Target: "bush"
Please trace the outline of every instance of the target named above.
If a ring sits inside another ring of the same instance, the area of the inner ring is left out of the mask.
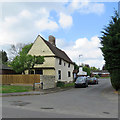
[[[58,81],[57,83],[57,87],[64,87],[65,83],[66,82]]]
[[[94,77],[99,78],[100,76],[99,75],[95,75]]]
[[[110,71],[111,83],[113,87],[116,91],[120,90],[120,70],[118,69]]]

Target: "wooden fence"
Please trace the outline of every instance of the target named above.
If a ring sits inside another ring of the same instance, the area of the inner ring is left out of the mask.
[[[0,75],[1,80],[0,78],[0,84],[27,84],[40,83],[40,75],[36,74],[35,75],[31,74],[33,75]]]

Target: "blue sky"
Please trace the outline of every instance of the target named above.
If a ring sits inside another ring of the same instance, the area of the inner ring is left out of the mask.
[[[34,42],[38,34],[39,34],[47,40],[49,35],[54,35],[56,38],[56,43],[58,48],[60,48],[65,51],[72,60],[78,64],[81,63],[88,64],[91,66],[95,66],[100,68],[103,66],[104,62],[102,55],[102,53],[99,48],[100,46],[100,42],[99,38],[101,35],[101,31],[103,30],[104,26],[108,24],[111,19],[111,16],[114,15],[114,7],[117,11],[118,9],[118,3],[116,2],[90,2],[90,0],[86,0],[86,2],[84,2],[80,0],[71,0],[73,1],[63,2],[31,2],[33,3],[27,2],[23,2],[15,3],[17,2],[4,3],[0,4],[0,5],[2,12],[0,12],[0,34],[2,35],[0,38],[0,49],[7,51],[8,55],[10,55],[9,50],[11,44],[24,43],[26,43],[25,44]],[[79,54],[83,55],[79,62]]]

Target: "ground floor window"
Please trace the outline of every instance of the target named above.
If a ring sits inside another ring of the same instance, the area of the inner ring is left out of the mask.
[[[38,74],[43,75],[43,70],[41,69],[35,69],[35,74]]]
[[[61,70],[58,70],[58,78],[60,81],[61,77]]]
[[[72,72],[68,71],[68,77],[71,77],[71,73]]]
[[[29,70],[29,74],[34,74],[34,70]]]

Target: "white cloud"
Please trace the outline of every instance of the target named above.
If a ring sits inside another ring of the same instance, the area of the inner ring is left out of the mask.
[[[88,5],[89,1],[89,0],[84,1],[78,0],[72,0],[71,5],[72,8],[75,9],[83,8],[83,7]]]
[[[83,8],[79,10],[79,12],[85,14],[94,13],[99,15],[103,13],[105,8],[104,9],[104,4],[102,3],[90,3],[85,7],[83,7]]]
[[[30,11],[26,10],[25,10],[21,11],[22,12],[18,15],[21,17],[28,18],[32,17],[32,13],[31,15]]]
[[[63,13],[60,13],[60,15],[59,24],[60,24],[62,28],[68,28],[68,27],[72,26],[73,21],[71,16],[67,15]]]
[[[57,31],[55,30],[59,28],[58,24],[54,21],[50,19],[50,15],[49,11],[45,8],[40,8],[41,9],[37,10],[36,14],[37,12],[38,16],[40,16],[40,19],[39,20],[35,20],[35,22],[34,22],[36,29],[37,27],[39,31],[46,31],[44,30]]]
[[[85,14],[94,13],[99,15],[103,13],[105,9],[105,7],[103,3],[97,3],[93,2],[93,3],[89,1],[91,0],[80,1],[82,0],[73,0],[69,6],[68,8],[71,9],[72,12],[76,11],[76,10],[83,14]]]
[[[75,41],[75,46],[74,44],[73,48],[77,48],[85,46],[88,41],[87,38],[79,38],[79,39]]]
[[[58,48],[65,47],[66,44],[64,39],[56,39],[56,45]]]
[[[30,35],[32,36],[38,34],[39,34],[38,31],[41,32],[47,30],[51,31],[55,31],[59,27],[56,22],[50,19],[49,16],[49,11],[48,11],[44,8],[39,9],[41,10],[35,11],[30,11],[26,9],[19,12],[17,15],[5,16],[1,22],[0,20],[0,47],[1,47],[7,44],[16,44],[22,42],[20,43],[31,42],[28,39],[29,36],[31,39]]]
[[[35,21],[35,26],[41,31],[50,30],[54,31],[59,28],[58,27],[58,26],[56,22],[50,20],[45,18],[46,19],[41,19],[37,21]]]
[[[80,38],[78,39],[73,43],[71,45],[62,47],[63,51],[64,49],[65,51],[68,55],[69,57],[70,55],[70,58],[78,64],[79,64],[79,61],[80,63],[89,64],[91,66],[95,66],[101,68],[103,66],[104,62],[103,58],[102,53],[99,47],[100,47],[100,41],[98,37],[97,36],[93,36],[89,41],[87,38]],[[80,62],[79,60],[79,55],[81,54],[83,55],[80,59]]]
[[[49,16],[49,10],[48,12],[46,8],[41,8],[35,12],[38,14],[39,14],[40,17],[48,18]]]

